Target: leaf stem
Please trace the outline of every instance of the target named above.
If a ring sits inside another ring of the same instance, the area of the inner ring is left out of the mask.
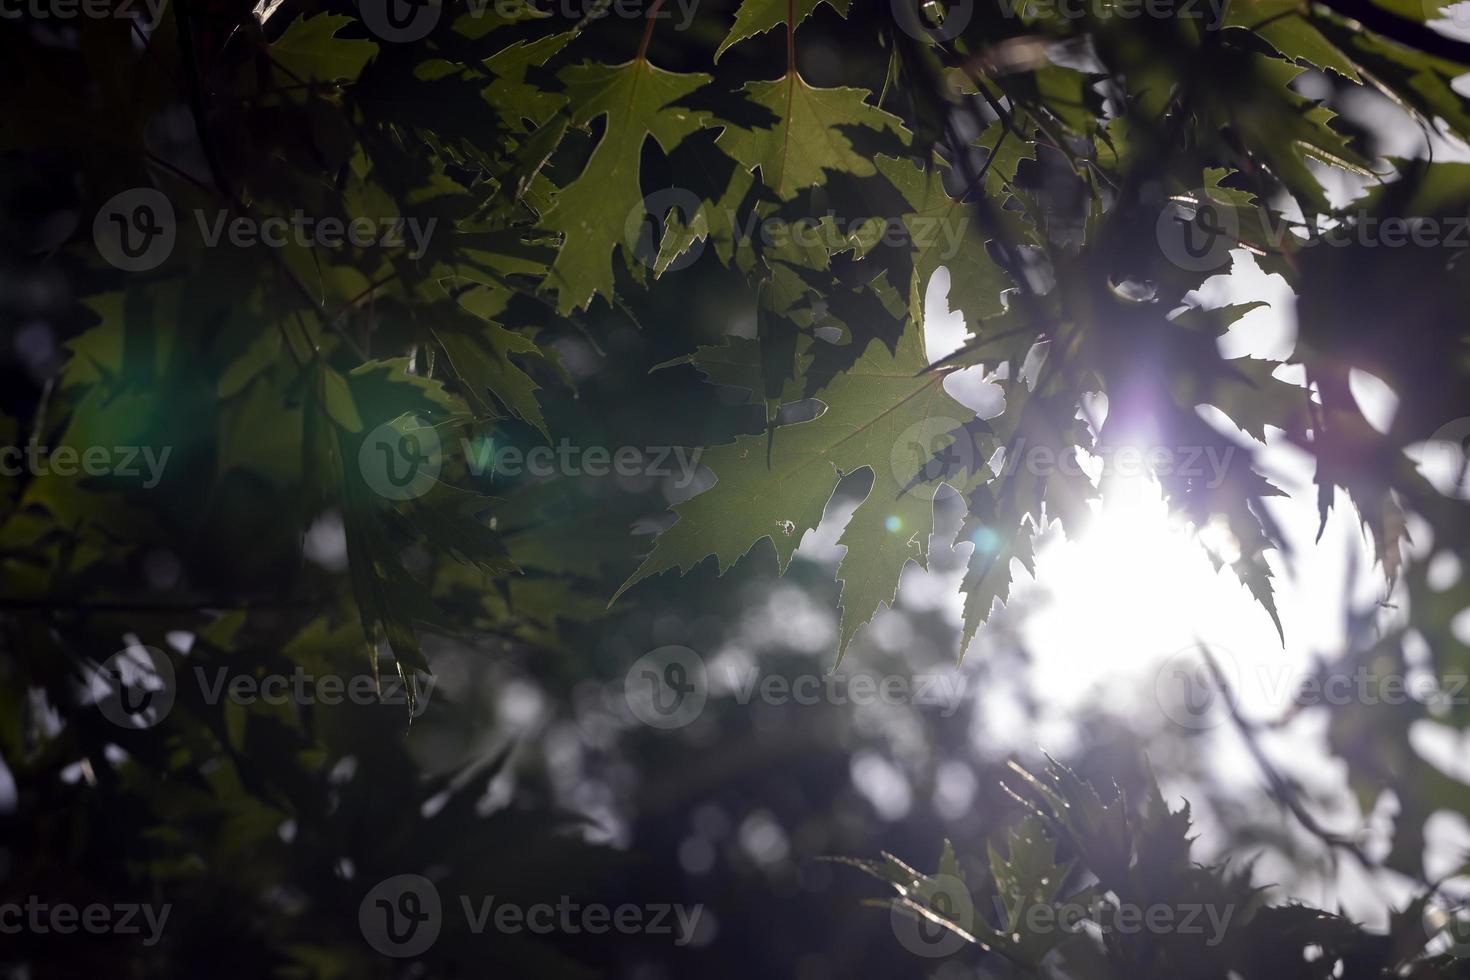
[[[796,28],[795,19],[795,0],[787,0],[787,24],[788,28],[787,41],[788,74],[794,74],[796,70],[796,63],[794,39],[794,32]]]
[[[650,43],[657,16],[664,0],[654,0],[649,9],[647,16],[647,23],[642,36],[636,57],[637,61],[642,62],[646,61],[646,53]]]

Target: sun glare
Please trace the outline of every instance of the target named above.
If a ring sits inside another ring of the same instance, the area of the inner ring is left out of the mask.
[[[1037,582],[1046,605],[1026,621],[1023,634],[1033,654],[1038,689],[1072,707],[1103,694],[1124,710],[1138,698],[1151,696],[1155,673],[1162,661],[1203,641],[1235,660],[1282,657],[1281,645],[1269,620],[1228,566],[1216,570],[1202,543],[1227,552],[1233,543],[1228,530],[1214,521],[1199,530],[1170,515],[1157,482],[1148,476],[1109,478],[1100,506],[1087,530],[1074,541],[1056,533],[1048,536],[1037,557]]]

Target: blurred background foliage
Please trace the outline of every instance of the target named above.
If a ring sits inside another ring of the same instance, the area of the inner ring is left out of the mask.
[[[1294,453],[1308,516],[1279,527],[1264,465],[1233,468],[1218,487],[1160,474],[1154,492],[1274,635],[1311,649],[1310,669],[1454,678],[1466,674],[1464,471],[1425,475],[1412,456],[1447,423],[1467,416],[1466,264],[1450,249],[1311,246],[1324,224],[1467,214],[1467,163],[1435,158],[1470,129],[1457,79],[1470,57],[1435,4],[1231,2],[1220,22],[981,4],[701,2],[690,21],[514,5],[444,6],[425,36],[397,43],[373,33],[385,8],[174,0],[160,17],[0,20],[8,107],[0,123],[1,411],[7,445],[168,448],[163,477],[1,476],[0,900],[172,904],[164,936],[6,935],[0,958],[18,976],[776,976],[1011,976],[1018,967],[994,951],[916,958],[862,901],[872,890],[823,856],[893,854],[927,868],[948,838],[975,882],[1028,807],[1001,788],[1012,760],[1038,771],[1042,740],[1088,781],[1152,808],[1160,895],[1193,874],[1157,786],[1209,813],[1208,857],[1268,864],[1277,901],[1344,902],[1348,869],[1379,911],[1350,910],[1399,944],[1425,895],[1464,861],[1428,868],[1428,824],[1470,809],[1470,774],[1428,759],[1415,731],[1460,745],[1464,704],[1349,704],[1192,732],[1103,697],[1073,702],[1061,727],[1048,684],[1034,682],[1029,618],[1056,614],[1034,556],[1106,515],[1107,479],[990,473],[982,462],[1030,444],[1077,455],[1128,441]],[[702,903],[706,913],[687,947],[653,935],[474,936],[455,915],[427,955],[402,964],[375,954],[359,932],[358,905],[375,882],[404,872],[428,875],[444,893],[539,901]],[[712,669],[789,677],[829,672],[953,676],[967,694],[952,714],[929,705],[767,704],[716,684],[700,717],[674,732],[641,725],[624,700],[625,673],[647,651],[675,643],[701,652]],[[240,704],[179,682],[174,709],[151,728],[118,727],[98,710],[97,664],[139,646],[163,651],[179,672],[407,677],[419,704]],[[772,489],[815,398],[837,423],[892,414],[880,378],[934,393],[937,419],[974,417],[948,382],[970,368],[1004,394],[1006,408],[943,432],[934,457],[893,461],[899,428],[840,458],[824,449],[798,492]],[[1231,218],[1236,267],[1279,276],[1298,297],[1284,350],[1224,353],[1250,307],[1206,302],[1217,267],[1184,268],[1162,253],[1158,225],[1169,208]],[[1343,924],[1279,914],[1258,935],[1282,956],[1180,961],[1178,951],[1127,950],[1143,975],[1375,976],[1421,954],[1422,944],[1307,960],[1306,946],[1373,944]],[[693,487],[665,475],[517,477],[479,472],[463,447],[556,444],[715,448]],[[208,247],[194,229],[194,211],[212,216],[410,217],[437,225],[425,248]],[[155,269],[126,273],[101,256],[93,219],[134,188],[161,189],[177,216],[177,244]],[[433,488],[403,501],[377,494],[363,462],[381,425],[428,419],[444,446]],[[1311,550],[1321,522],[1369,541],[1337,606],[1321,616],[1289,605],[1292,545]],[[961,249],[939,257],[851,221],[937,215]],[[739,238],[740,226],[827,215],[847,220],[814,248]],[[1348,800],[1276,770],[1306,739],[1336,762]],[[1377,377],[1397,399],[1391,425],[1371,425],[1350,387],[1355,370]],[[1052,822],[1063,856],[1107,885],[1083,832]],[[1223,740],[1268,750],[1222,781]],[[963,340],[937,351],[930,327],[953,309]],[[1097,651],[1153,642],[1142,630],[1088,638]],[[882,518],[891,499],[918,528],[900,537]],[[670,187],[695,206],[644,207]],[[1196,406],[1215,405],[1234,429],[1206,424]],[[1072,975],[1110,976],[1114,965],[1077,962]]]

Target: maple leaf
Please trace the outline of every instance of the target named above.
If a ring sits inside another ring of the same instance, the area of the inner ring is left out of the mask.
[[[994,443],[983,450],[977,445],[971,454],[977,464],[994,459],[1002,461],[998,473],[988,465],[976,465],[969,481],[960,485],[967,498],[967,512],[957,539],[973,546],[959,590],[965,594],[960,652],[961,658],[998,601],[1002,607],[1009,603],[1014,580],[1013,559],[1031,575],[1036,575],[1034,537],[1057,518],[1069,536],[1078,536],[1091,514],[1088,501],[1097,496],[1097,490],[1082,469],[1061,465],[1040,469],[1021,464],[1025,454],[1043,450],[1058,462],[1090,446],[1085,426],[1074,418],[1076,403],[1072,395],[1043,395],[1020,378],[1005,383],[1006,405],[1000,413],[979,423]],[[1004,449],[1003,457],[996,457],[992,449]]]
[[[612,252],[625,238],[627,225],[640,223],[644,215],[640,182],[640,157],[646,138],[652,136],[666,152],[705,125],[708,114],[670,106],[708,82],[712,76],[700,73],[674,73],[662,70],[641,58],[614,67],[589,63],[568,68],[562,75],[573,105],[572,123],[585,128],[595,119],[606,116],[605,132],[580,176],[562,189],[542,221],[545,227],[566,237],[549,276],[558,293],[557,310],[563,314],[587,305],[596,293],[611,297],[614,290]]]
[[[784,200],[793,199],[800,190],[825,183],[827,170],[845,172],[862,177],[876,173],[873,161],[855,149],[841,127],[859,128],[901,136],[904,132],[900,119],[866,102],[868,91],[858,88],[813,88],[793,69],[778,79],[748,82],[743,90],[749,100],[769,111],[777,121],[769,128],[755,130],[728,125],[717,142],[722,149],[752,172],[759,169],[763,183]]]
[[[874,472],[873,488],[853,516],[846,542],[850,549],[842,570],[852,584],[843,594],[844,647],[859,623],[869,620],[880,601],[892,602],[903,563],[910,557],[922,557],[923,545],[911,550],[908,539],[928,538],[925,528],[932,525],[932,498],[939,482],[924,480],[928,456],[906,451],[915,431],[932,429],[935,419],[967,419],[974,414],[943,391],[944,372],[919,373],[926,365],[920,327],[910,320],[894,350],[873,342],[846,372],[837,376],[818,395],[825,409],[813,420],[775,427],[768,442],[766,434],[741,435],[732,443],[709,450],[703,460],[718,478],[714,487],[673,508],[680,519],[658,537],[653,550],[613,598],[645,578],[674,568],[686,572],[708,556],[715,555],[721,575],[764,538],[773,543],[780,568],[784,573],[804,533],[818,524],[840,477],[866,467]],[[759,369],[745,364],[732,376],[728,355],[715,368],[726,379],[735,376],[754,383]],[[824,341],[810,339],[799,358],[807,364],[817,356]],[[891,540],[873,541],[871,533],[881,526]],[[746,343],[738,350],[747,355],[755,354]]]
[[[929,539],[934,530],[933,495],[913,491],[892,495],[876,487],[855,511],[839,541],[847,550],[839,566],[838,575],[841,580],[841,616],[839,630],[839,664],[859,627],[870,620],[882,603],[892,606],[903,570],[911,559],[922,567],[927,559]]]
[[[1242,56],[1235,64],[1251,85],[1277,94],[1262,111],[1249,113],[1237,112],[1233,103],[1217,96],[1208,116],[1215,126],[1238,128],[1243,144],[1262,157],[1266,164],[1304,209],[1314,209],[1317,214],[1332,210],[1321,185],[1307,165],[1308,158],[1365,177],[1372,177],[1371,163],[1352,147],[1350,138],[1332,127],[1336,113],[1288,88],[1307,69],[1278,59],[1258,55]]]
[[[1343,77],[1356,82],[1362,80],[1351,58],[1321,33],[1294,0],[1254,0],[1230,7],[1225,20],[1225,26],[1252,29],[1288,59],[1331,70]]]
[[[726,50],[739,42],[766,32],[784,23],[788,24],[788,29],[792,32],[813,13],[820,3],[826,2],[843,17],[847,16],[852,0],[744,0],[737,12],[735,23],[717,50],[714,59],[717,63]]]
[[[1003,607],[1009,602],[1013,581],[1012,559],[1019,560],[1030,574],[1035,575],[1034,538],[1036,527],[1031,518],[1008,512],[1003,518],[987,519],[978,516],[973,497],[971,509],[961,527],[960,537],[974,546],[959,588],[965,596],[963,611],[963,628],[959,650],[962,657],[981,626],[988,620],[996,601]],[[990,488],[978,488],[977,493],[989,500]]]
[[[353,18],[341,15],[321,14],[292,22],[286,32],[269,47],[272,61],[298,78],[329,82],[341,79],[354,80],[360,75],[365,65],[378,52],[378,45],[369,40],[342,38],[336,36],[341,29],[353,23]]]
[[[926,284],[941,265],[950,269],[949,307],[964,313],[969,330],[977,332],[979,321],[1005,312],[1001,294],[1012,285],[985,250],[985,240],[973,218],[970,206],[950,196],[944,187],[940,169],[932,167],[925,172],[907,161],[879,155],[876,166],[902,194],[913,211],[902,216],[913,250],[913,270],[921,284]]]
[[[535,393],[540,387],[511,359],[511,355],[541,359],[542,351],[533,341],[492,321],[481,321],[465,316],[446,318],[445,322],[432,330],[433,337],[444,349],[451,370],[459,380],[469,401],[481,414],[495,417],[501,415],[495,404],[484,395],[486,388],[517,417],[532,425],[549,438],[549,433]]]
[[[484,66],[494,74],[494,80],[481,92],[485,101],[516,123],[523,118],[532,120],[538,126],[542,125],[566,103],[566,97],[559,93],[545,91],[527,81],[528,70],[539,67],[564,47],[573,37],[572,32],[564,32],[531,42],[519,41],[503,49],[484,61]]]

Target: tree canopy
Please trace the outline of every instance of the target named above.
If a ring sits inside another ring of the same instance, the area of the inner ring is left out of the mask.
[[[3,294],[11,350],[0,423],[5,432],[0,752],[16,786],[7,826],[8,892],[25,896],[61,876],[91,895],[179,894],[188,925],[155,950],[101,951],[28,935],[13,958],[35,976],[201,968],[226,943],[245,946],[220,975],[358,976],[397,968],[362,943],[355,916],[364,885],[411,867],[446,869],[440,888],[535,896],[602,873],[626,855],[578,840],[547,773],[524,777],[514,805],[485,815],[472,793],[505,774],[509,749],[483,750],[489,702],[435,699],[445,663],[464,682],[463,651],[527,666],[565,706],[655,645],[661,615],[693,623],[763,574],[800,578],[839,618],[825,663],[836,668],[896,595],[905,568],[928,565],[939,511],[957,505],[964,600],[955,660],[1006,604],[1044,533],[1084,534],[1115,469],[1144,468],[1218,568],[1227,566],[1285,638],[1276,592],[1291,557],[1265,501],[1289,493],[1353,513],[1373,545],[1383,604],[1403,612],[1351,656],[1447,679],[1470,670],[1465,588],[1436,586],[1434,562],[1470,567],[1463,484],[1470,412],[1470,162],[1435,158],[1470,138],[1470,46],[1437,0],[1089,0],[452,2],[83,4],[38,1],[3,24]],[[989,856],[998,891],[1011,876],[1049,903],[1082,872],[1158,892],[1218,889],[1249,906],[1253,882],[1189,864],[1186,824],[1140,776],[1151,822],[1102,857],[1109,808],[1071,783]],[[1390,849],[1373,862],[1425,884],[1413,922],[1436,893],[1423,865],[1424,823],[1438,810],[1470,813],[1470,787],[1424,761],[1410,741],[1416,723],[1465,728],[1467,708],[1415,701],[1393,710],[1336,710],[1326,734],[1366,812],[1391,784],[1399,810]],[[1260,912],[1250,925],[1333,954],[1293,966],[1305,975],[1395,975],[1436,976],[1454,964],[1295,906]],[[1225,341],[1260,302],[1206,303],[1216,278],[1252,264],[1295,293],[1294,337],[1278,360],[1235,353]],[[367,675],[374,695],[348,704],[222,700],[204,680],[217,667],[234,676]],[[117,725],[97,704],[130,697],[116,657],[173,676],[159,717]],[[844,507],[840,565],[825,583],[792,565],[799,546]],[[1187,970],[1178,950],[1112,949],[1078,977]],[[1268,439],[1295,446],[1313,468],[1309,486],[1277,487],[1254,462]],[[525,936],[496,947],[495,967],[535,975],[573,962]],[[1247,953],[1203,960],[1200,975],[1288,976],[1285,965]],[[477,954],[468,935],[437,945],[431,975],[462,975]],[[1396,396],[1390,421],[1369,420],[1353,387],[1366,374]],[[915,871],[892,859],[869,867],[922,905]],[[954,311],[964,341],[938,352],[925,330]],[[994,396],[987,412],[964,399],[959,378],[982,378]],[[1004,924],[970,922],[968,939],[1005,945]],[[1131,853],[1158,874],[1097,863]],[[1011,935],[1032,970],[1047,951]]]

